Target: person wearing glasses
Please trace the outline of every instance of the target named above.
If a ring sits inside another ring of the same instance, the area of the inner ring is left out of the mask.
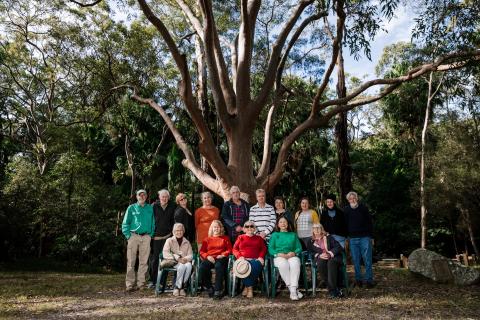
[[[195,211],[194,217],[195,219],[195,225],[196,237],[197,245],[200,251],[203,240],[209,236],[209,232],[212,222],[219,219],[220,212],[218,208],[212,205],[212,194],[207,191],[202,193],[201,197],[203,205]],[[222,232],[223,230],[223,224],[222,226]]]
[[[223,285],[228,264],[228,258],[232,251],[232,245],[228,237],[224,233],[224,229],[222,223],[218,220],[213,220],[208,231],[208,236],[204,239],[199,251],[202,259],[199,269],[200,283],[206,288],[209,295],[215,299],[221,299],[223,295]],[[212,269],[215,269],[215,286],[212,288]]]
[[[250,265],[250,274],[242,280],[245,287],[241,295],[251,298],[253,297],[253,286],[261,273],[265,262],[264,260],[267,250],[264,239],[260,236],[255,234],[256,229],[253,221],[247,220],[243,227],[244,234],[238,236],[233,248],[233,254],[238,261],[243,259],[248,261]]]
[[[276,229],[276,232],[273,233],[270,239],[268,250],[269,254],[274,257],[274,266],[278,268],[281,277],[290,291],[290,300],[300,300],[303,296],[298,290],[298,282],[300,274],[300,268],[301,264],[300,259],[298,256],[302,251],[302,246],[298,237],[292,230],[288,220],[284,217],[279,219]]]
[[[225,202],[223,206],[221,216],[228,235],[232,243],[235,243],[236,239],[240,235],[242,231],[242,227],[249,218],[249,206],[247,202],[240,198],[240,190],[238,186],[231,186],[230,191],[231,199]]]
[[[179,193],[176,197],[177,208],[175,210],[174,215],[174,219],[175,223],[180,223],[184,225],[185,231],[185,236],[191,243],[195,240],[194,236],[195,232],[194,225],[194,219],[193,215],[187,206],[187,199],[185,193]]]

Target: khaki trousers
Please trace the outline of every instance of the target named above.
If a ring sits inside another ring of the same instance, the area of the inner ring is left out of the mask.
[[[137,278],[137,287],[141,287],[145,285],[145,278],[148,267],[148,260],[150,252],[150,246],[151,238],[148,234],[141,236],[137,234],[132,233],[130,239],[128,240],[127,253],[127,261],[126,284],[126,288],[129,289],[135,287],[135,281]],[[137,277],[135,277],[135,264],[138,252],[139,264],[138,270]]]

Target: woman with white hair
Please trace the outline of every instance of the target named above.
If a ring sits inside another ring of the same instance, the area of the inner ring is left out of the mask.
[[[175,286],[173,293],[174,296],[186,296],[186,293],[184,289],[190,277],[192,269],[192,265],[191,262],[193,258],[193,253],[191,243],[184,237],[185,229],[182,223],[175,223],[172,232],[174,235],[170,238],[168,238],[163,249],[163,259],[161,265],[163,267],[174,267],[177,271]]]
[[[342,262],[342,253],[343,249],[339,242],[337,242],[333,236],[327,234],[324,228],[321,224],[314,224],[312,227],[312,237],[308,244],[308,249],[312,254],[314,258],[314,262],[320,271],[322,279],[328,283],[328,294],[330,298],[336,298],[343,297],[342,292],[338,289],[337,280],[338,272]]]
[[[245,222],[249,219],[249,212],[250,208],[247,202],[240,198],[240,190],[238,186],[231,186],[230,191],[231,199],[225,202],[223,206],[221,216],[225,226],[228,235],[232,243],[235,243],[236,239],[242,232],[242,227]]]
[[[219,209],[212,205],[212,194],[207,191],[202,193],[201,197],[203,205],[195,211],[194,217],[195,221],[196,239],[197,244],[200,251],[203,240],[209,236],[209,231],[212,222],[219,219]],[[223,231],[223,225],[222,228]]]

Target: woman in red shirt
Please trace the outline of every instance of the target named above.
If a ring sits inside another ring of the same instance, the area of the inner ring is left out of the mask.
[[[224,229],[222,223],[218,220],[213,220],[208,231],[208,236],[203,241],[200,250],[200,255],[203,260],[200,264],[199,271],[200,283],[207,288],[209,296],[217,299],[221,299],[223,295],[223,288],[224,276],[227,270],[228,258],[232,250],[232,246],[228,236],[224,235]],[[212,276],[211,269],[215,268],[215,286],[213,289],[211,280]]]
[[[196,239],[198,247],[199,249],[202,244],[204,239],[209,236],[209,229],[213,221],[219,219],[219,209],[212,205],[212,194],[208,191],[202,193],[202,207],[198,208],[195,212],[195,221]]]
[[[243,281],[245,288],[241,294],[249,298],[253,298],[253,287],[263,268],[265,255],[267,250],[264,239],[254,233],[256,229],[253,221],[248,220],[244,223],[243,230],[244,234],[238,236],[233,248],[233,253],[238,260],[245,259],[251,264],[251,272]]]

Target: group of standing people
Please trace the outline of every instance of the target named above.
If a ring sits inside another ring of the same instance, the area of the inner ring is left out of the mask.
[[[160,253],[164,254],[161,267],[175,267],[177,274],[173,295],[185,296],[185,286],[191,275],[193,252],[191,243],[196,242],[201,261],[199,267],[200,282],[206,289],[210,297],[221,298],[223,294],[229,255],[233,254],[236,260],[233,267],[235,276],[241,278],[244,285],[243,296],[253,298],[253,287],[263,269],[267,252],[273,257],[273,262],[289,290],[291,300],[298,300],[303,296],[298,289],[300,270],[300,254],[306,250],[310,251],[323,279],[328,284],[329,296],[341,298],[342,294],[338,287],[337,274],[342,262],[342,253],[348,240],[355,271],[355,285],[370,287],[374,285],[372,267],[372,243],[373,223],[367,207],[358,202],[358,196],[354,191],[347,194],[349,204],[342,210],[337,207],[335,195],[327,196],[325,209],[319,214],[311,208],[308,198],[301,198],[300,208],[293,216],[286,208],[283,198],[275,197],[273,206],[266,203],[266,193],[262,188],[256,191],[256,204],[251,206],[240,197],[240,189],[234,185],[230,190],[231,199],[225,202],[221,211],[212,204],[212,195],[208,191],[202,194],[202,206],[193,213],[188,209],[186,194],[180,193],[175,197],[176,205],[170,202],[170,193],[166,190],[159,191],[157,200],[151,205],[146,202],[147,193],[144,189],[137,192],[137,203],[128,206],[122,225],[122,231],[128,241],[127,258],[126,291],[132,291],[138,288],[153,287],[157,279]],[[139,266],[136,280],[134,268],[138,252]],[[361,260],[365,264],[365,276],[361,272]],[[212,285],[212,270],[215,270],[215,283]],[[145,283],[148,268],[150,283]]]

